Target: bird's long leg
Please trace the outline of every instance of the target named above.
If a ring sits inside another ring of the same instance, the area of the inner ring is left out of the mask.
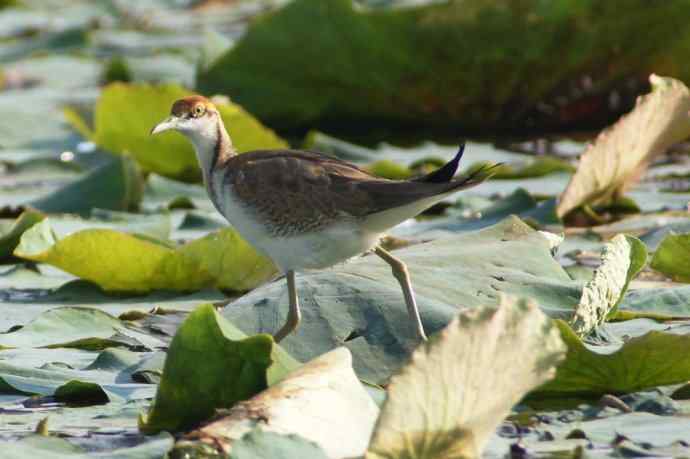
[[[289,303],[289,310],[286,322],[283,326],[274,336],[274,341],[279,342],[297,328],[301,319],[301,315],[295,281],[295,271],[287,271],[286,276],[288,289]]]
[[[403,292],[409,316],[411,320],[414,324],[416,333],[421,340],[427,340],[427,339],[416,302],[409,275],[406,265],[400,260],[379,246],[373,250],[376,254],[390,265],[393,274],[399,282]]]

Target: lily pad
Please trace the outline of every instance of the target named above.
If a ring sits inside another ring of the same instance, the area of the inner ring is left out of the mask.
[[[453,233],[476,230],[493,225],[512,215],[517,215],[534,226],[549,224],[561,224],[555,214],[554,200],[538,202],[524,189],[519,188],[511,194],[488,205],[478,209],[469,216],[463,214],[455,215],[455,208],[451,208],[449,216],[421,221],[408,225],[400,225],[388,232],[393,236],[432,239],[447,236]]]
[[[179,329],[170,346],[166,360],[160,385],[153,405],[149,413],[141,416],[140,427],[144,432],[150,433],[166,430],[174,431],[192,427],[209,418],[217,409],[230,407],[236,403],[249,398],[266,388],[269,384],[281,378],[292,368],[296,367],[296,362],[274,345],[270,336],[262,335],[247,337],[226,320],[217,314],[211,304],[201,306],[191,313]]]
[[[149,135],[151,128],[167,116],[174,101],[192,93],[174,84],[157,86],[114,83],[105,88],[98,101],[95,112],[95,124],[91,139],[102,148],[117,153],[130,153],[145,171],[151,171],[169,177],[190,181],[198,181],[201,176],[191,144],[179,134],[153,136]],[[240,107],[229,102],[218,102],[217,106],[235,146],[240,152],[263,148],[284,148],[287,144]],[[83,131],[83,122],[76,126]],[[76,119],[73,112],[70,119]]]
[[[49,218],[50,227],[58,240],[70,234],[89,228],[107,228],[131,233],[144,235],[159,239],[169,239],[171,232],[171,219],[169,215],[163,214],[151,214],[147,215],[119,212],[113,212],[95,208],[91,213],[91,218],[80,218],[74,215],[54,215]],[[0,236],[0,258],[10,256],[19,243],[23,233],[37,223],[46,218],[46,214],[30,209],[23,212],[7,229],[3,236]],[[0,229],[0,235],[4,234]]]
[[[97,354],[79,350],[51,350],[40,352],[36,350],[2,351],[0,357],[8,354],[8,360],[0,362],[0,393],[19,393],[31,395],[52,396],[58,401],[84,405],[96,405],[111,402],[121,403],[152,398],[155,393],[155,385],[134,380],[134,375],[143,362],[149,359],[149,355],[112,348]],[[135,426],[136,422],[133,418],[130,426]]]
[[[145,441],[137,446],[98,452],[89,451],[62,438],[48,436],[34,435],[15,441],[0,443],[5,459],[24,459],[28,457],[35,459],[89,459],[104,458],[115,459],[158,459],[164,456],[172,446],[173,440],[169,434],[161,434]]]
[[[272,277],[275,271],[273,264],[266,258],[260,255],[233,230],[228,228],[206,236],[178,247],[166,241],[105,229],[89,229],[71,234],[59,240],[51,229],[49,220],[45,220],[24,233],[14,254],[22,258],[50,264],[84,279],[94,282],[107,291],[147,292],[157,289],[192,291],[212,286],[223,289],[240,291],[250,289]]]
[[[112,316],[97,309],[73,307],[62,307],[52,309],[43,313],[16,331],[0,334],[0,348],[10,348],[45,347],[49,348],[70,347],[83,349],[98,350],[113,346],[121,346],[125,347],[150,349],[163,345],[160,340],[132,327]]]
[[[442,329],[456,314],[459,309],[498,304],[500,294],[532,298],[549,317],[571,320],[584,292],[582,284],[573,280],[552,256],[552,243],[545,236],[513,216],[480,231],[467,232],[400,249],[394,252],[409,268],[423,322],[428,333],[432,334]],[[368,256],[322,272],[298,274],[297,284],[304,319],[297,331],[282,342],[291,354],[300,360],[305,361],[334,347],[344,345],[353,351],[355,369],[362,379],[382,383],[405,362],[416,341],[412,332],[400,288],[388,265],[374,257]],[[287,293],[283,280],[258,288],[227,306],[223,314],[247,333],[273,332],[284,322],[287,311]]]
[[[671,234],[665,237],[655,252],[650,265],[652,269],[654,269],[669,276],[675,280],[683,282],[690,282],[690,233],[684,234]]]
[[[111,163],[109,163],[94,170],[85,176],[59,189],[44,197],[31,201],[28,205],[43,212],[54,213],[74,213],[88,216],[93,208],[99,208],[126,211],[136,209],[141,201],[143,190],[143,179],[135,162],[126,156],[115,157]]]
[[[620,306],[621,311],[648,312],[674,317],[690,316],[690,286],[676,286],[678,287],[641,289],[637,290],[629,291]]]
[[[690,347],[690,336],[654,331],[627,341],[614,352],[604,353],[585,345],[564,322],[558,321],[562,336],[568,347],[568,352],[565,362],[559,366],[555,379],[547,383],[536,391],[539,397],[555,397],[572,396],[595,397],[604,394],[617,394],[633,392],[658,386],[682,383],[690,379],[690,355],[687,351]]]
[[[504,299],[498,308],[479,308],[462,313],[428,343],[417,349],[412,355],[410,363],[391,379],[385,401],[365,459],[400,457],[421,458],[458,457],[480,457],[490,437],[499,424],[509,413],[513,405],[528,392],[554,376],[555,368],[565,355],[565,348],[557,328],[534,304],[521,300]]]

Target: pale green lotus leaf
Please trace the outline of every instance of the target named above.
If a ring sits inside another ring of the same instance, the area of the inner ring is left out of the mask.
[[[259,254],[232,229],[227,228],[190,242],[178,247],[167,241],[105,229],[89,229],[70,234],[58,240],[51,228],[49,220],[44,220],[25,232],[14,254],[25,259],[50,264],[79,277],[93,282],[108,291],[146,292],[157,289],[191,291],[209,287],[241,291],[250,289],[264,282],[274,275],[276,269],[267,258]]]
[[[389,383],[387,399],[381,412],[365,459],[401,458],[420,459],[480,457],[490,436],[518,401],[529,392],[554,376],[556,366],[563,360],[566,348],[554,323],[543,314],[536,304],[523,300],[503,298],[499,307],[482,307],[463,312],[449,323],[447,327],[413,352],[410,360]]]

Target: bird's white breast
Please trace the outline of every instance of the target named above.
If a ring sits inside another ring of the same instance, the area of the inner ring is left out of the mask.
[[[292,236],[280,237],[271,234],[271,228],[260,220],[256,211],[241,202],[228,184],[223,184],[223,175],[221,171],[209,184],[209,191],[218,210],[249,243],[274,261],[278,268],[285,272],[290,270],[319,269],[329,267],[361,254],[371,249],[377,244],[381,234],[366,231],[353,219],[343,219],[318,230]]]

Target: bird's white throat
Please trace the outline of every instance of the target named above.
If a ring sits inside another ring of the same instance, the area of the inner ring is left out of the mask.
[[[194,147],[197,159],[202,170],[204,180],[207,186],[210,178],[211,171],[216,167],[217,163],[224,161],[236,153],[230,138],[220,118],[220,115],[216,115],[207,122],[202,124],[196,129],[182,132],[189,138]]]

